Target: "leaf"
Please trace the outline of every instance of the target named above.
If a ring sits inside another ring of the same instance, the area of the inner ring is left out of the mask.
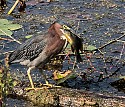
[[[86,49],[88,51],[93,51],[97,49],[96,47],[92,45],[88,45]]]
[[[12,21],[8,21],[7,19],[0,19],[0,24],[8,24],[12,23]]]
[[[26,39],[28,39],[32,37],[34,35],[29,35],[25,36]]]
[[[88,51],[95,51],[97,48],[95,46],[91,45],[87,45],[83,44],[83,50]],[[69,43],[65,50],[65,53],[69,53],[70,51],[70,55],[72,53],[71,49],[71,45]]]
[[[13,24],[12,21],[10,21],[6,19],[0,19],[0,35],[3,35],[10,36],[14,33],[10,30],[16,30],[22,28],[22,25],[17,24]]]
[[[54,74],[53,72],[54,80],[58,80],[59,79],[64,78],[73,71],[67,70],[66,72],[62,73],[56,70],[55,70]]]
[[[77,75],[75,75],[75,73],[73,71],[70,71],[70,70],[66,71],[66,73],[64,73],[64,75],[63,74],[58,74],[59,75],[59,77],[62,77],[60,79],[56,79],[56,83],[57,85],[66,81],[67,79],[76,77]],[[60,76],[61,75],[61,76]],[[58,76],[57,76],[58,77]],[[63,78],[62,78],[63,77]]]
[[[0,28],[0,35],[4,35],[11,36],[13,33],[9,30],[5,28]]]
[[[22,28],[22,25],[16,24],[10,24],[6,27],[10,30],[16,30]]]

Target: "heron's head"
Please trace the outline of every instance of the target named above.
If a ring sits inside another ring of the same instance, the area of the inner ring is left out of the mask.
[[[60,20],[56,21],[50,26],[49,31],[55,35],[60,36],[61,39],[65,39],[71,44],[75,41],[72,39],[72,35],[71,35],[74,31],[72,29],[68,24],[63,21],[58,21]]]
[[[62,30],[59,29],[65,29],[70,30],[71,28],[68,24],[63,21],[58,21],[60,20],[56,21],[49,27],[49,31],[52,32],[53,31],[57,33],[58,35],[59,33],[59,36],[63,33]]]

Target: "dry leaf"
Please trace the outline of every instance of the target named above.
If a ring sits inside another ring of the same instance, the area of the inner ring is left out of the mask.
[[[53,79],[56,80],[63,78],[70,74],[72,71],[68,70],[64,72],[61,72],[57,70],[55,70],[55,72],[53,74]]]

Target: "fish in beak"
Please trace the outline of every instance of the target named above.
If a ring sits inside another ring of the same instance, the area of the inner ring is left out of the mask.
[[[82,57],[81,59],[80,51],[83,52],[83,48],[82,39],[76,35],[73,31],[74,30],[68,29],[64,29],[63,31],[65,32],[63,32],[68,42],[70,43],[72,52],[75,53],[77,61],[78,62],[83,62]]]

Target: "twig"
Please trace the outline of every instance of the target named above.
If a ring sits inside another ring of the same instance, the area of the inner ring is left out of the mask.
[[[120,54],[119,59],[116,63],[116,65],[117,65],[121,58],[122,57],[125,46],[125,42],[122,47],[121,53]]]
[[[77,33],[80,26],[80,21],[78,21],[78,26],[76,28],[76,33]]]
[[[118,67],[113,73],[105,77],[102,77],[102,79],[100,79],[96,82],[100,82],[113,76],[116,75],[117,72],[122,68],[124,67],[122,66],[123,67]]]
[[[116,73],[122,69],[125,65],[125,63],[123,63],[120,67],[116,66],[117,68],[113,73],[105,77],[101,76],[103,77],[100,79],[99,78],[97,82],[100,82],[113,76],[117,74]],[[103,75],[103,74],[102,73],[102,75]]]
[[[18,42],[16,43],[22,44],[22,43],[11,36],[8,36],[12,39],[14,40],[12,41]]]
[[[117,41],[125,36],[125,34],[115,39],[110,41],[102,46],[101,46],[97,49],[101,49],[115,42],[117,42]]]
[[[119,40],[116,41],[125,43],[125,41]]]
[[[125,46],[125,44],[124,42],[120,55],[120,60],[121,58],[122,57]]]
[[[1,38],[0,36],[0,40],[4,40],[13,41],[12,39],[5,38]]]
[[[14,38],[10,35],[9,35],[5,32],[0,29],[0,31],[4,33],[4,34],[8,36],[14,41],[20,44],[22,44],[22,43]]]
[[[14,9],[18,3],[19,1],[20,0],[16,0],[16,1],[12,7],[9,11],[8,14],[11,14]]]

